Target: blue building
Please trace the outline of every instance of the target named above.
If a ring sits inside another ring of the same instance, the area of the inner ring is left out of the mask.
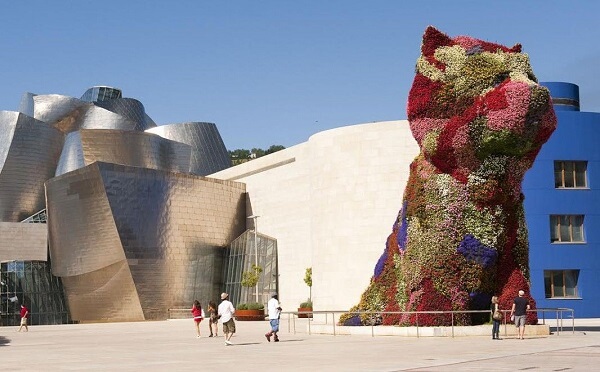
[[[558,120],[557,129],[541,150],[533,166],[526,175],[523,185],[526,216],[529,231],[532,296],[536,299],[538,308],[557,308],[562,307],[575,309],[575,317],[600,317],[600,234],[600,148],[598,142],[600,135],[600,113],[583,112],[579,111],[579,89],[577,85],[560,82],[541,83],[550,90]]]

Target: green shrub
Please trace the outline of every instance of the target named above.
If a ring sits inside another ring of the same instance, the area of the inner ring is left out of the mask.
[[[312,308],[313,306],[313,304],[311,300],[309,299],[306,301],[301,303],[299,307],[302,308]]]
[[[253,302],[249,303],[246,303],[238,304],[236,307],[237,310],[264,310],[264,305],[259,303]]]

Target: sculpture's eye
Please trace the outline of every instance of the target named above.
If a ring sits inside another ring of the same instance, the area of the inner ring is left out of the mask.
[[[527,72],[527,78],[532,81],[537,83],[538,82],[536,77],[535,76],[532,72]]]
[[[494,86],[497,86],[504,82],[509,76],[509,73],[505,72],[504,72],[495,76],[493,83]]]

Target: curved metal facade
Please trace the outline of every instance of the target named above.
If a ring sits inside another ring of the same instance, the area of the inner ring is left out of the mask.
[[[147,114],[141,101],[122,97],[119,89],[107,87],[93,87],[80,99],[56,94],[42,95],[24,93],[17,113],[0,111],[0,222],[18,222],[46,208],[49,247],[53,273],[63,283],[70,314],[67,318],[77,321],[117,321],[167,318],[169,308],[187,306],[196,298],[204,303],[217,298],[222,288],[225,247],[245,229],[245,185],[231,181],[223,181],[200,177],[189,172],[205,175],[229,166],[229,156],[215,125],[211,123],[188,123],[165,126],[162,136],[149,130],[157,125]],[[0,257],[25,267],[39,265],[34,261],[24,259],[24,239],[4,239],[6,244],[0,244]],[[35,256],[27,255],[38,260],[46,260],[46,244],[38,245]],[[35,311],[34,298],[26,299]],[[40,322],[53,322],[48,318],[38,317]]]
[[[110,101],[96,103],[83,101],[73,97],[53,94],[49,95],[33,95],[33,105],[34,117],[49,124],[66,133],[82,129],[114,129],[138,131],[143,131],[154,123],[147,120],[143,107],[138,101],[130,99],[118,99],[114,101],[124,101],[111,104],[106,104]],[[116,111],[116,113],[106,108],[99,106],[100,103]]]
[[[85,161],[83,153],[83,147],[81,141],[81,137],[80,130],[66,134],[63,147],[55,173],[55,177],[71,171],[85,167]]]
[[[187,306],[196,298],[204,303],[218,296],[221,282],[224,248],[245,229],[245,184],[184,174],[96,162],[86,167],[52,179],[47,182],[49,241],[54,275],[62,277],[72,318],[79,321],[165,319],[169,308]]]
[[[82,129],[78,131],[69,133],[66,137],[65,144],[56,172],[57,176],[83,167],[97,161],[155,169],[180,172],[188,172],[191,153],[190,146],[180,142],[172,141],[150,133],[130,131],[110,130],[98,130]]]
[[[230,157],[216,126],[214,123],[200,122],[189,122],[183,123],[163,125],[145,131],[147,132],[154,133],[162,137],[190,145],[192,149],[191,163],[189,172],[195,174],[205,176],[227,168],[231,166]]]
[[[17,222],[45,208],[44,191],[44,181],[53,177],[63,142],[63,134],[49,125],[17,112],[0,111],[0,221],[11,222]]]
[[[137,124],[132,130],[143,131],[149,128],[155,127],[156,125],[146,114],[143,104],[139,101],[131,98],[121,98],[105,101],[94,102],[95,105],[117,114],[129,121]]]

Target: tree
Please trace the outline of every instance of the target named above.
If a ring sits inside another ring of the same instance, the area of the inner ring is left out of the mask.
[[[265,154],[265,150],[258,148],[252,148],[251,153],[252,154],[254,154],[254,158],[258,158],[264,156]]]
[[[285,149],[285,147],[281,145],[272,145],[265,151],[265,155],[267,155],[281,150]]]
[[[285,149],[285,147],[281,145],[272,145],[266,150],[258,148],[252,148],[251,150],[243,149],[228,150],[232,165],[237,165],[249,161],[249,160],[257,158]]]
[[[241,285],[248,288],[246,295],[247,302],[249,302],[248,297],[249,299],[250,288],[254,287],[259,283],[260,275],[263,271],[262,267],[253,264],[251,270],[242,273]]]
[[[248,160],[250,156],[250,151],[245,149],[237,149],[232,151],[228,151],[231,161],[232,165],[237,165],[242,163],[248,161]]]
[[[308,267],[310,268],[306,268],[305,274],[304,281],[309,288],[309,300],[312,304],[312,267]]]

